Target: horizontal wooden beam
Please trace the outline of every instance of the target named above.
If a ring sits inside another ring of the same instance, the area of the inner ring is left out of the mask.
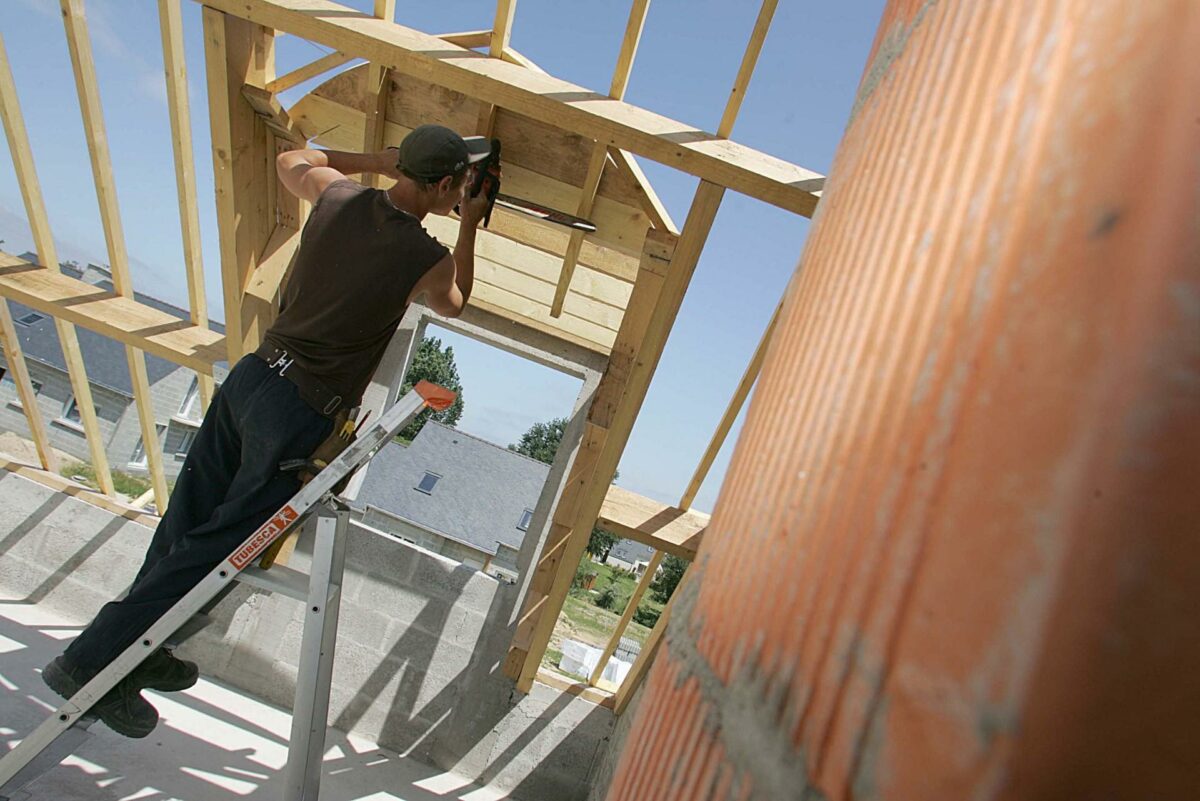
[[[70,480],[60,475],[12,460],[0,456],[0,470],[17,475],[58,492],[65,494],[115,515],[138,523],[154,530],[160,521],[160,517],[150,514]]]
[[[597,524],[624,539],[630,539],[690,561],[694,559],[705,530],[709,522],[709,516],[692,510],[686,510],[664,504],[614,485],[609,487],[601,508]]]
[[[664,164],[807,217],[815,210],[824,179],[820,174],[652,112],[535,71],[450,44],[434,36],[381,20],[328,0],[259,0],[251,5],[242,0],[205,0],[206,5],[408,73],[448,88]]]
[[[83,327],[188,368],[211,375],[214,362],[225,360],[224,337],[218,333],[118,294],[30,263],[10,254],[0,252],[0,295],[52,316]]]

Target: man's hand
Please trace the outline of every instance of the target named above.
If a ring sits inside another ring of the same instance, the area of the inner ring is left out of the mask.
[[[399,180],[402,174],[398,166],[398,153],[399,149],[396,147],[390,147],[377,154],[377,167],[371,171],[389,178],[393,180]]]
[[[486,214],[489,207],[489,202],[486,193],[482,192],[474,197],[464,197],[459,206],[461,222],[475,228]],[[469,178],[466,186],[471,184]]]

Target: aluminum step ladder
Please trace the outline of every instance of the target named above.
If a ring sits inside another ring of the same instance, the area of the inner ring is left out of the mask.
[[[332,493],[333,487],[367,461],[425,408],[443,410],[453,403],[455,394],[423,380],[360,434],[356,441],[328,465],[115,659],[0,760],[0,801],[17,801],[27,796],[22,789],[56,765],[89,739],[97,718],[87,714],[92,706],[162,644],[185,638],[195,616],[213,599],[230,590],[234,581],[285,594],[304,602],[309,611],[305,616],[283,798],[287,801],[314,801],[318,800],[349,515],[348,508]],[[251,565],[275,540],[297,525],[315,528],[313,557],[309,575],[281,565],[265,570]]]

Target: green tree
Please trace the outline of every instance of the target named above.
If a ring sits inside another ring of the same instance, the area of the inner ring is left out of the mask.
[[[427,420],[432,419],[449,426],[455,426],[463,413],[463,393],[451,346],[442,347],[441,339],[425,337],[418,347],[402,388],[402,395],[408,392],[421,380],[427,380],[455,392],[457,396],[454,403],[447,409],[441,412],[425,409],[404,429],[400,432],[399,437],[409,441],[415,438]]]
[[[509,449],[548,464],[553,462],[568,422],[566,418],[555,418],[545,423],[535,423],[522,436],[518,443],[508,445]],[[603,562],[611,549],[619,540],[617,536],[599,527],[594,527],[585,551]]]
[[[666,603],[676,588],[688,566],[688,562],[672,554],[667,554],[661,562],[661,571],[651,584],[651,592],[653,599],[659,603]]]
[[[587,553],[601,561],[605,559],[612,548],[619,540],[617,536],[606,530],[596,526],[593,530],[586,548]]]
[[[567,422],[567,418],[555,418],[545,423],[535,423],[521,438],[520,443],[508,445],[509,449],[530,457],[547,464],[552,463],[562,438]]]

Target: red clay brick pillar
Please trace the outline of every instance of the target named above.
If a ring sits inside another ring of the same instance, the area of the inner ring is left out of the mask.
[[[650,675],[608,796],[611,801],[678,799],[1200,799],[1200,3],[1195,0],[893,0],[884,15],[855,108],[699,558]]]

